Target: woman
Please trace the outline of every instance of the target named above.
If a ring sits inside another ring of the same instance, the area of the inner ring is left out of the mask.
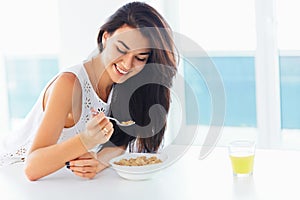
[[[80,64],[63,70],[60,74],[51,81],[42,93],[38,101],[28,116],[18,134],[23,139],[16,151],[4,155],[5,158],[20,158],[25,160],[25,172],[29,180],[36,180],[54,172],[66,165],[75,175],[86,178],[92,178],[99,172],[106,168],[110,159],[123,153],[128,147],[129,151],[146,152],[157,152],[162,142],[166,124],[166,115],[169,109],[170,97],[169,87],[171,87],[172,79],[176,72],[176,59],[173,52],[174,47],[169,26],[163,18],[155,9],[144,3],[134,2],[125,5],[116,11],[101,28],[97,40],[99,49],[99,53],[91,59]],[[121,120],[130,119],[134,120],[137,124],[129,128],[121,128],[109,121],[106,116],[114,116]],[[161,105],[156,111],[155,117],[149,113],[150,107],[157,104]]]

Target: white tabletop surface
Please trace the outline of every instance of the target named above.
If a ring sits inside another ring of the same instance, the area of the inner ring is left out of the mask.
[[[300,199],[300,152],[294,151],[265,150],[257,149],[255,157],[254,172],[253,177],[243,178],[236,178],[232,176],[231,165],[226,148],[218,147],[207,157],[203,160],[199,160],[200,146],[193,146],[185,153],[183,157],[162,171],[153,178],[149,180],[141,181],[131,181],[120,178],[113,169],[109,168],[100,173],[93,180],[86,180],[75,176],[68,169],[64,168],[51,175],[34,182],[28,181],[23,172],[23,164],[17,164],[7,167],[0,168],[0,199],[35,200],[72,199],[70,200],[85,199],[115,199],[120,200],[125,199],[141,199],[145,200],[168,199],[172,200],[213,199],[221,200],[226,199],[242,200],[247,199],[251,200],[260,199],[264,200],[285,199]]]

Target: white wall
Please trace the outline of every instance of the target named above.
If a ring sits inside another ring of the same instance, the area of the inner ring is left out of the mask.
[[[5,62],[4,58],[7,56],[22,56],[49,55],[57,54],[59,49],[59,44],[58,13],[57,0],[46,1],[32,0],[28,0],[24,1],[20,0],[11,0],[7,1],[0,1],[0,80],[0,94],[1,98],[0,103],[0,136],[10,128],[9,123],[9,106],[7,89],[10,85],[7,85],[5,68],[4,66]]]
[[[59,9],[60,36],[61,40],[60,57],[60,66],[61,68],[77,64],[82,61],[86,59],[91,52],[97,47],[96,39],[101,26],[109,16],[113,14],[118,8],[127,3],[132,1],[126,0],[115,0],[111,1],[97,0],[72,0],[74,1],[66,0],[60,0],[58,5]],[[159,10],[162,10],[160,1],[144,1],[151,5]]]
[[[0,51],[0,97],[1,95],[0,108],[1,112],[0,113],[0,138],[2,133],[8,131],[9,127],[8,101],[7,92],[7,87],[5,75],[4,61]]]
[[[59,47],[59,41],[57,3],[58,0],[49,1],[29,0],[24,1],[20,0],[11,0],[9,1],[0,1],[0,26],[1,30],[0,35],[0,52],[6,55],[9,54],[15,55],[52,54],[57,54]]]

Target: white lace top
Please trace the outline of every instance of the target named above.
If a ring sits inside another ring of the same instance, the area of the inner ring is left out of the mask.
[[[44,113],[43,110],[43,105],[42,105],[44,93],[49,84],[54,80],[57,76],[50,81],[42,92],[36,103],[32,109],[26,117],[22,125],[9,134],[7,138],[0,144],[0,166],[12,164],[18,162],[23,162],[32,143]],[[99,111],[103,111],[107,116],[110,108],[111,97],[112,99],[113,87],[110,93],[108,98],[107,103],[101,100],[96,93],[93,88],[90,81],[87,73],[83,64],[80,64],[75,66],[64,69],[59,73],[70,72],[76,75],[79,79],[82,91],[82,109],[80,119],[73,127],[63,129],[60,137],[58,143],[66,140],[72,137],[76,134],[83,131],[87,122],[90,119],[91,115],[90,109],[93,108]],[[93,149],[94,152],[101,148],[101,144]]]

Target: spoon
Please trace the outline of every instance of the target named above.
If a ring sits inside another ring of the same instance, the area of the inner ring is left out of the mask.
[[[120,126],[124,126],[125,127],[130,126],[134,124],[135,124],[135,122],[131,120],[127,121],[123,121],[121,122],[118,120],[112,117],[105,117],[107,118],[114,121]]]
[[[106,117],[106,118],[114,121],[118,124],[117,125],[125,127],[130,126],[134,124],[135,124],[135,122],[131,120],[127,121],[120,122],[120,121],[112,117]],[[93,115],[94,116],[98,114],[98,112],[93,109],[91,109],[91,111]]]

